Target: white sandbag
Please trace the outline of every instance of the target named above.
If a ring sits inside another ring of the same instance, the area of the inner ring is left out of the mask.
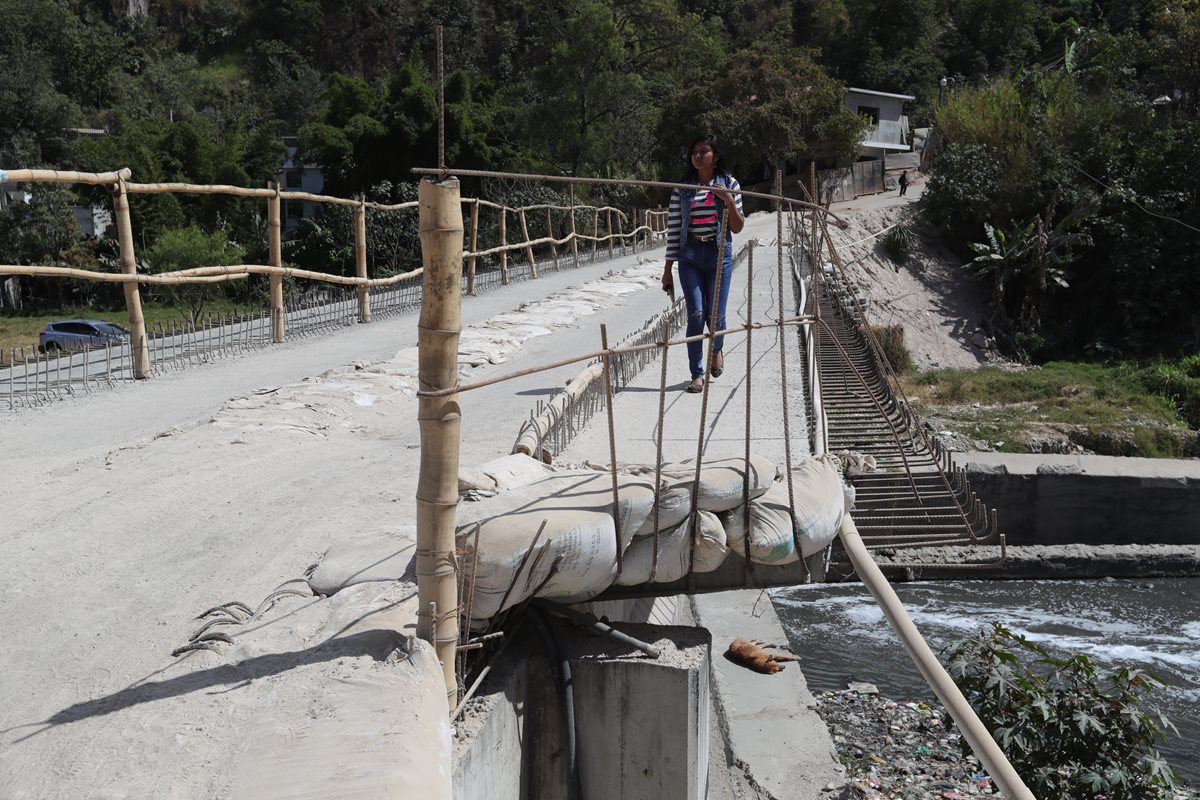
[[[467,580],[471,580],[471,564],[476,564],[472,619],[487,619],[535,594],[571,603],[590,599],[610,586],[615,576],[616,541],[611,478],[591,471],[564,471],[479,502],[459,505],[458,545],[466,549]],[[623,544],[628,542],[646,520],[654,501],[650,482],[625,475],[619,483],[619,509]],[[476,523],[481,524],[478,561],[473,551]],[[547,523],[534,551],[530,552],[535,534],[543,521]],[[557,560],[553,577],[549,577]]]
[[[687,519],[691,512],[691,483],[687,481],[664,482],[659,494],[658,507],[658,530],[664,532]],[[635,537],[647,536],[655,532],[655,520],[652,506],[646,520],[634,533]]]
[[[795,493],[795,514],[800,533],[803,556],[807,557],[821,551],[836,538],[845,514],[845,502],[843,493],[841,472],[837,465],[826,459],[814,457],[792,470]]]
[[[744,499],[743,488],[743,477],[745,473],[745,459],[740,456],[714,459],[704,459],[700,474],[698,494],[698,505],[701,509],[713,512],[730,510],[742,504]],[[769,489],[777,477],[778,467],[770,460],[760,456],[750,456],[749,497],[753,499],[761,496]],[[672,477],[695,478],[694,460],[690,459],[670,465]]]
[[[485,473],[478,467],[460,466],[458,476],[458,491],[460,495],[466,495],[471,499],[480,496],[488,496],[497,492],[497,487],[495,479]]]
[[[838,468],[827,459],[807,459],[793,470],[793,489],[795,497],[795,514],[803,557],[807,557],[823,550],[836,536],[845,512],[845,500]],[[766,564],[787,564],[798,560],[793,539],[791,516],[788,512],[788,488],[786,480],[775,484],[763,495],[750,503],[750,557],[753,562]],[[728,547],[739,554],[744,553],[745,525],[744,510],[740,507],[720,516],[726,530]]]
[[[525,454],[517,453],[496,458],[477,467],[460,466],[458,479],[459,493],[472,500],[520,487],[556,472],[555,468]]]
[[[743,474],[745,470],[745,460],[742,455],[716,458],[705,458],[700,473],[698,508],[714,512],[725,511],[743,504]],[[750,461],[749,497],[753,499],[762,495],[779,476],[780,469],[769,459],[752,454]],[[663,478],[677,484],[683,482],[690,487],[696,473],[694,458],[681,461],[664,463],[660,472]],[[622,463],[618,462],[618,473],[654,477],[656,467],[652,464]],[[607,465],[590,462],[586,466],[599,470],[607,470]]]
[[[690,523],[686,521],[658,535],[658,559],[653,582],[662,583],[678,580],[687,574],[692,561]],[[698,514],[697,532],[694,559],[694,573],[711,572],[721,565],[728,553],[725,530],[715,514],[701,510]],[[649,582],[654,560],[654,536],[635,539],[623,554],[622,571],[616,583],[623,586],[637,585]]]
[[[524,454],[516,453],[494,459],[480,466],[480,470],[495,482],[497,490],[503,492],[523,486],[557,472],[556,468]]]

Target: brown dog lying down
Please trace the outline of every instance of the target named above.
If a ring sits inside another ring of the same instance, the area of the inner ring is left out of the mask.
[[[789,654],[769,653],[763,648],[778,648],[780,645],[766,644],[760,640],[753,640],[735,639],[730,645],[725,654],[726,658],[759,673],[768,674],[774,674],[784,669],[784,665],[778,662],[793,661],[799,661],[800,657]]]

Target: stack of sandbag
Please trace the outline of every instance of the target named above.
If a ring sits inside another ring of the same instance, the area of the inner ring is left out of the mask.
[[[763,495],[749,502],[750,533],[749,552],[751,561],[764,564],[788,564],[821,551],[836,537],[845,513],[845,506],[840,469],[831,458],[809,458],[792,470],[792,487],[795,501],[794,510],[801,552],[797,555],[789,507],[789,494],[787,481],[776,482]],[[721,515],[730,551],[741,554],[745,553],[746,525],[745,506],[740,506]]]
[[[636,476],[621,476],[618,485],[619,507],[614,518],[611,476],[589,470],[564,470],[479,502],[459,504],[457,535],[460,547],[466,548],[467,576],[475,583],[471,617],[483,620],[536,594],[565,602],[581,602],[595,596],[611,585],[616,575],[616,527],[619,520],[623,548],[651,521],[655,495],[651,482]],[[676,494],[671,494],[672,508],[660,508],[660,518],[680,522],[688,511]],[[473,552],[476,524],[480,525],[478,556]],[[536,533],[544,521],[545,527],[535,544]]]
[[[690,526],[695,466],[687,461],[664,465],[655,516],[654,466],[632,465],[618,473],[619,506],[614,517],[611,473],[592,469],[550,468],[527,456],[513,455],[460,473],[460,492],[480,500],[459,504],[457,533],[468,579],[474,582],[471,617],[484,620],[535,595],[567,602],[582,602],[602,592],[615,582],[618,521],[622,551],[622,585],[647,582],[653,569],[655,582],[675,580],[686,574],[693,561]],[[695,568],[699,572],[717,569],[727,553],[724,530],[714,513],[742,503],[745,465],[741,457],[707,460],[700,472]],[[750,497],[765,493],[776,477],[777,467],[767,459],[753,456],[750,467]],[[475,526],[479,525],[479,553],[474,553]],[[654,562],[654,535],[659,532],[657,566]],[[543,521],[546,525],[540,537],[534,538]]]
[[[536,595],[566,602],[581,602],[595,597],[614,583],[624,586],[680,580],[691,571],[701,573],[718,569],[730,551],[743,555],[747,543],[743,481],[748,482],[750,526],[748,547],[751,561],[764,564],[787,564],[821,551],[837,534],[845,512],[840,469],[831,458],[808,459],[793,470],[794,512],[799,531],[800,553],[795,549],[787,483],[779,479],[777,466],[758,455],[750,459],[749,480],[742,456],[705,460],[697,481],[693,461],[663,464],[655,522],[654,465],[618,464],[618,506],[614,509],[611,473],[601,464],[579,469],[550,468],[527,456],[508,456],[463,476],[463,486],[499,492],[495,496],[459,505],[457,534],[469,581],[474,584],[471,618],[483,621]],[[697,487],[695,536],[692,529],[692,490]],[[621,575],[616,574],[618,545],[622,553]],[[495,482],[494,490],[488,487],[479,476]],[[478,554],[474,550],[478,525]]]

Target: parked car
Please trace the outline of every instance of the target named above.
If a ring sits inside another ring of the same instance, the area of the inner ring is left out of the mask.
[[[79,350],[118,344],[128,341],[130,337],[129,332],[121,326],[102,320],[64,320],[49,323],[39,336],[39,351],[44,352]]]

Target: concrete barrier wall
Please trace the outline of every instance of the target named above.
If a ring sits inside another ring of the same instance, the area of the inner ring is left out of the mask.
[[[576,760],[589,797],[619,797],[628,800],[702,800],[706,796],[709,752],[709,689],[711,637],[706,629],[622,623],[619,629],[660,649],[660,656],[654,660],[628,645],[570,628],[557,619],[550,622],[557,627],[572,666],[578,739]],[[526,633],[496,662],[480,696],[470,701],[456,727],[453,788],[455,800],[491,800],[495,798],[567,800],[567,757],[562,709],[556,684],[540,644]]]
[[[955,459],[966,467],[971,485],[983,501],[998,511],[1000,528],[1010,545],[1200,544],[1200,461],[1188,461],[1091,456],[961,453]]]

